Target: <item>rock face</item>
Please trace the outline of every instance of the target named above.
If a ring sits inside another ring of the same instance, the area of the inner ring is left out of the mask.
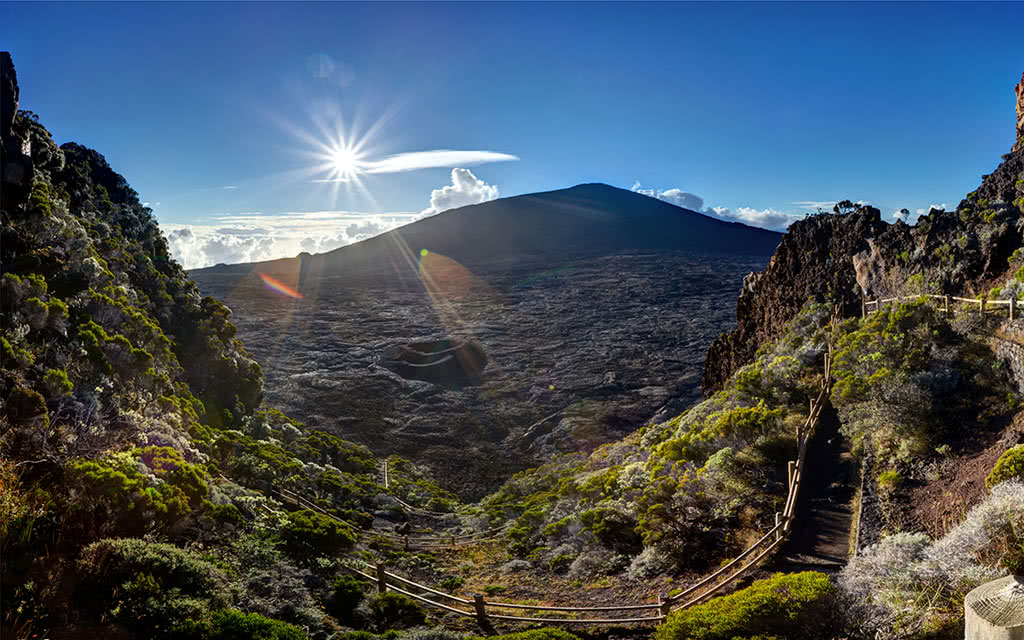
[[[737,302],[737,330],[721,334],[710,347],[705,363],[702,383],[705,394],[715,391],[739,367],[751,360],[758,345],[774,336],[799,310],[809,299],[823,300],[829,295],[841,305],[844,315],[859,313],[861,292],[855,267],[850,257],[871,250],[870,239],[884,232],[887,226],[881,219],[878,209],[868,207],[848,215],[816,215],[791,225],[764,272],[748,274]]]
[[[474,340],[455,340],[442,337],[442,339],[398,345],[387,348],[382,354],[380,365],[408,380],[424,381],[450,389],[459,389],[480,384],[483,378],[483,371],[487,364],[487,356],[481,344]]]
[[[1001,361],[1007,363],[1013,378],[1020,392],[1024,394],[1024,320],[1004,321],[992,334],[990,342],[994,353]]]
[[[29,136],[15,130],[15,121],[19,100],[19,90],[15,68],[9,52],[0,52],[0,178],[2,182],[0,189],[0,208],[9,212],[25,202],[31,189],[33,168]]]
[[[14,118],[18,107],[19,97],[19,89],[12,59],[9,52],[0,52],[0,138],[5,142],[9,139]]]
[[[830,299],[840,305],[845,316],[860,314],[861,299],[927,293],[973,296],[1003,284],[1008,270],[1020,267],[1020,262],[1011,263],[1011,256],[1024,242],[1024,147],[1021,143],[1024,106],[1024,76],[1017,88],[1018,142],[992,174],[982,176],[982,185],[960,202],[955,212],[932,210],[912,227],[900,222],[891,225],[882,221],[878,210],[867,206],[845,215],[818,215],[792,224],[764,272],[748,275],[737,303],[737,330],[718,337],[708,350],[702,382],[705,395],[715,391],[739,367],[751,361],[757,345],[776,336],[781,328],[809,300]]]
[[[1021,81],[1015,86],[1016,102],[1017,126],[1017,132],[1016,141],[1012,150],[1016,152],[1024,149],[1024,73],[1022,73]]]

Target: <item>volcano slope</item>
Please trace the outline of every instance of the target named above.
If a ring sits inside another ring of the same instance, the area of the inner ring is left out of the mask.
[[[468,500],[484,496],[512,473],[546,460],[556,452],[585,451],[619,438],[656,417],[671,417],[699,398],[702,355],[717,334],[730,327],[734,297],[746,273],[763,268],[780,235],[717,220],[654,199],[604,185],[583,185],[571,189],[506,199],[451,211],[329,254],[247,265],[220,266],[190,272],[204,293],[226,302],[243,339],[265,370],[267,401],[297,418],[316,423],[384,454],[397,454],[428,466],[446,487]],[[438,384],[400,376],[388,358],[405,346],[450,339],[475,341],[485,352],[486,365],[468,384]],[[266,289],[260,274],[272,276],[302,293],[300,300]]]

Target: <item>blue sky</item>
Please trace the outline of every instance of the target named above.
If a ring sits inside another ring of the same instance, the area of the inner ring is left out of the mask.
[[[1024,3],[886,3],[478,4],[4,3],[0,3],[0,40],[18,68],[23,108],[32,109],[60,142],[74,140],[98,149],[152,207],[186,266],[295,254],[298,248],[325,250],[447,206],[598,181],[638,189],[684,204],[716,207],[720,215],[775,226],[819,203],[845,198],[868,201],[890,214],[894,209],[956,204],[1008,152],[1014,134],[1013,87],[1024,68]],[[361,166],[383,168],[339,183],[330,167],[315,173],[338,130],[339,115],[347,141],[363,140]],[[518,157],[493,163],[476,154],[440,158],[419,154],[401,167],[393,155],[448,149]]]

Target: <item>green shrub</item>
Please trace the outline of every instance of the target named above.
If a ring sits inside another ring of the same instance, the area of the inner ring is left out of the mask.
[[[49,394],[56,397],[65,397],[71,395],[74,387],[73,383],[69,380],[66,372],[62,369],[49,369],[44,376],[43,381],[45,387]]]
[[[1002,454],[987,477],[986,478],[986,487],[990,489],[996,485],[1006,480],[1014,478],[1024,478],[1024,443],[1011,448]]]
[[[571,554],[559,554],[550,559],[548,565],[550,570],[555,573],[563,573],[567,571],[574,560],[575,556]]]
[[[298,558],[308,558],[310,550],[324,555],[331,555],[352,546],[356,540],[356,534],[348,527],[326,516],[308,509],[303,509],[289,514],[286,522],[281,528],[280,532],[288,551]]]
[[[349,626],[354,626],[357,621],[355,615],[356,609],[368,591],[370,586],[367,582],[351,576],[339,576],[332,584],[332,591],[327,603],[327,612],[340,622]]]
[[[876,481],[877,487],[881,492],[886,493],[893,491],[902,481],[902,477],[898,470],[891,469],[880,473]]]
[[[794,639],[802,637],[818,637],[813,632],[822,627],[830,615],[829,604],[834,588],[827,575],[816,572],[803,572],[794,574],[776,574],[768,579],[755,581],[751,586],[729,595],[716,598],[706,603],[672,613],[666,622],[657,629],[654,640],[728,640],[771,634],[782,639]]]
[[[465,580],[459,576],[449,576],[440,580],[439,584],[442,590],[450,592],[454,592],[461,588],[465,584]]]
[[[168,447],[150,447],[112,454],[97,460],[72,460],[67,467],[65,477],[70,499],[67,504],[75,527],[88,539],[103,536],[139,536],[150,531],[175,526],[194,509],[202,507],[209,492],[202,469],[183,460],[180,453]]]
[[[392,592],[386,592],[375,595],[369,602],[369,607],[376,627],[379,631],[395,628],[406,628],[426,624],[426,611],[414,600],[404,595]]]
[[[498,595],[505,592],[508,589],[502,585],[487,585],[483,588],[483,592],[487,595],[491,596]]]
[[[225,604],[224,578],[216,567],[191,552],[169,544],[128,538],[102,540],[85,547],[76,565],[82,579],[76,594],[86,612],[100,621],[114,620],[133,628],[144,637],[178,622],[204,616],[208,610]]]
[[[11,343],[4,337],[0,336],[0,366],[15,368],[17,367],[17,355]]]
[[[215,613],[208,619],[200,621],[188,620],[174,626],[170,636],[184,640],[304,640],[308,637],[299,627],[253,613],[244,613],[234,610],[226,610]]]
[[[14,387],[9,396],[6,408],[8,417],[16,424],[25,424],[37,419],[44,430],[49,424],[49,418],[45,401],[42,395],[31,389],[20,385]]]

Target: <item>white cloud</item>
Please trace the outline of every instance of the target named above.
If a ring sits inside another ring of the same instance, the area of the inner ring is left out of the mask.
[[[704,212],[724,220],[740,222],[749,225],[773,230],[784,231],[789,225],[804,217],[800,215],[788,214],[771,208],[759,209],[748,207],[740,207],[733,210],[723,207],[710,207]]]
[[[343,211],[316,211],[312,212],[284,212],[273,216],[256,213],[218,214],[201,224],[186,225],[162,224],[172,256],[187,269],[206,267],[221,263],[253,262],[294,256],[301,252],[322,253],[374,236],[417,219],[421,214],[409,212],[371,214]]]
[[[238,186],[229,185],[227,186],[223,186],[222,189],[227,190],[235,190],[239,188]]]
[[[895,209],[892,213],[892,217],[896,220],[906,222],[909,216],[909,210],[903,209]]]
[[[668,202],[677,206],[699,212],[703,209],[704,201],[700,196],[675,188],[666,190],[646,189],[641,188],[640,182],[635,182],[632,188],[632,191]]]
[[[754,226],[775,230],[784,230],[793,222],[804,217],[800,215],[790,214],[769,208],[760,210],[749,207],[741,207],[734,209],[718,206],[704,207],[704,199],[700,196],[675,188],[663,190],[657,189],[644,189],[639,182],[635,182],[631,191],[668,202],[675,205],[728,221],[735,221]],[[812,201],[795,202],[803,208],[815,210],[817,206],[831,203]]]
[[[925,215],[929,213],[933,209],[937,209],[945,211],[948,206],[944,203],[940,204],[931,204],[926,208],[919,208],[915,210],[918,215]]]
[[[827,211],[831,211],[833,206],[839,201],[812,201],[806,200],[804,201],[797,201],[791,203],[809,211],[815,212],[819,209]]]
[[[464,168],[456,168],[451,170],[451,184],[432,190],[429,207],[421,213],[425,216],[432,215],[450,209],[490,201],[499,197],[499,191],[497,186],[488,184],[475,176],[472,172]]]
[[[444,168],[460,166],[469,166],[495,162],[514,161],[520,160],[518,156],[490,151],[431,150],[429,151],[401,153],[385,157],[379,160],[359,162],[359,170],[365,173],[391,173],[404,172],[432,168]]]

